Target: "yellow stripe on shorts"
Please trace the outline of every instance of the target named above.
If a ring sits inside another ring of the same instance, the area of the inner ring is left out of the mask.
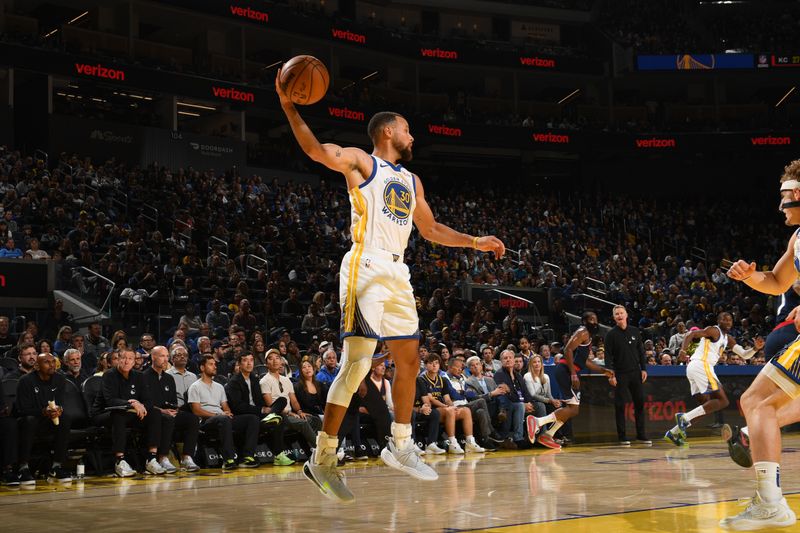
[[[714,391],[718,390],[719,386],[717,382],[714,378],[714,374],[706,359],[703,362],[704,369],[709,383],[710,390]]]
[[[791,367],[797,359],[800,354],[800,340],[796,340],[796,341],[792,343],[778,359],[777,361],[782,367],[787,369]]]
[[[349,268],[350,269],[345,304],[345,318],[344,322],[345,332],[352,332],[355,318],[355,307],[356,291],[358,275],[358,268],[364,247],[363,243],[367,221],[367,215],[366,202],[359,188],[356,187],[351,190],[351,197],[354,208],[362,216],[354,229],[352,238],[356,246],[351,257]]]

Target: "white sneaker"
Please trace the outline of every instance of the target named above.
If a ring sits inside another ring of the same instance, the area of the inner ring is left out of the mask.
[[[742,502],[747,504],[747,508],[741,513],[732,517],[725,518],[719,522],[720,527],[740,531],[747,531],[765,528],[774,528],[793,526],[796,521],[796,516],[783,497],[778,503],[771,504],[763,501],[757,491],[755,497],[747,499]]]
[[[165,456],[161,461],[159,464],[164,469],[165,473],[169,474],[173,474],[177,472],[177,468],[170,462],[169,458]]]
[[[450,441],[448,444],[448,453],[453,454],[461,455],[465,453],[457,441]]]
[[[433,442],[429,444],[425,447],[425,452],[436,455],[445,454],[446,452],[447,451],[438,446],[437,442]]]
[[[424,456],[426,453],[426,451],[419,446],[420,445],[416,443],[414,444],[416,453],[420,456]]]
[[[181,461],[180,465],[182,470],[189,472],[195,472],[201,469],[196,465],[191,456],[185,456]]]
[[[137,472],[133,470],[127,462],[128,461],[124,460],[119,461],[115,466],[115,472],[117,476],[123,478],[135,476]]]
[[[438,480],[438,474],[428,465],[424,463],[416,452],[413,444],[409,444],[405,449],[401,450],[395,447],[394,439],[390,438],[386,446],[381,452],[381,458],[386,465],[406,473],[420,480],[433,481]]]
[[[476,443],[467,442],[465,446],[465,452],[470,453],[484,453],[487,451],[486,450],[475,442]]]
[[[149,474],[156,475],[166,474],[166,471],[159,463],[156,458],[150,458],[145,464],[145,472]]]

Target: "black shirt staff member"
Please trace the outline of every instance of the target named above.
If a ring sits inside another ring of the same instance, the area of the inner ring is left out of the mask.
[[[644,444],[651,444],[645,433],[644,402],[643,383],[647,380],[646,363],[643,344],[640,332],[636,327],[627,324],[628,316],[626,308],[620,304],[613,307],[613,318],[616,324],[607,334],[605,338],[606,368],[615,372],[609,379],[610,384],[616,388],[615,401],[615,414],[618,437],[621,444],[630,444],[626,437],[625,408],[626,396],[630,396],[634,405],[634,411],[637,441]]]
[[[199,430],[199,421],[197,417],[188,411],[178,409],[178,400],[176,386],[173,376],[166,372],[169,356],[167,348],[163,346],[156,346],[151,349],[150,356],[150,366],[142,375],[147,388],[152,410],[160,412],[161,416],[161,438],[157,452],[157,461],[167,473],[174,473],[177,469],[170,462],[168,456],[173,440],[173,436],[176,431],[182,435],[184,444],[181,462],[181,468],[190,471],[200,470],[191,458],[195,453]]]
[[[125,348],[120,351],[117,366],[105,372],[102,377],[102,393],[96,397],[93,409],[93,422],[97,425],[110,426],[112,431],[112,451],[116,458],[115,472],[120,477],[128,477],[136,474],[125,460],[124,454],[126,446],[126,427],[139,427],[145,430],[145,443],[148,449],[149,456],[145,465],[146,472],[156,474],[165,474],[164,470],[157,461],[157,450],[161,440],[162,421],[160,412],[152,407],[152,402],[142,373],[133,370],[135,354],[132,349]],[[108,406],[116,409],[105,411]]]
[[[15,406],[19,421],[19,447],[20,481],[29,479],[28,464],[36,436],[48,438],[52,443],[52,465],[48,475],[48,481],[70,482],[72,477],[61,466],[66,459],[71,425],[71,418],[63,413],[64,395],[66,380],[63,375],[56,373],[54,355],[42,353],[37,356],[34,371],[22,377],[19,381]]]

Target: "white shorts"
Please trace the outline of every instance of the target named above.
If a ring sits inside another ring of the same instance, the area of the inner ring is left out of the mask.
[[[705,394],[716,391],[720,389],[720,382],[713,369],[707,362],[692,360],[687,366],[686,374],[690,384],[692,397],[697,394]]]
[[[340,271],[341,338],[357,336],[382,340],[410,339],[419,337],[419,322],[414,295],[410,282],[410,272],[402,257],[387,251],[356,245],[343,258]]]

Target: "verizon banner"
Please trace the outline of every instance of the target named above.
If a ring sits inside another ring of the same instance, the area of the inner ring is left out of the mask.
[[[545,319],[549,313],[548,295],[546,290],[541,288],[526,288],[501,286],[497,287],[487,285],[471,284],[464,287],[462,297],[467,300],[474,301],[481,299],[487,303],[493,300],[498,300],[500,308],[508,310],[512,308],[516,309],[518,314],[524,316],[539,314]]]

